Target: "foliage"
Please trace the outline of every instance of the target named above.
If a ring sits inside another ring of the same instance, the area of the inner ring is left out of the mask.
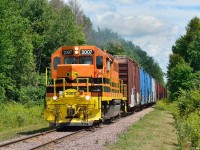
[[[199,52],[200,46],[200,29],[197,35],[195,35],[194,39],[190,44],[188,49],[189,51],[189,55],[188,53],[189,57],[189,61],[191,65],[191,66],[194,70],[194,72],[199,71],[200,71],[200,50]]]
[[[199,90],[191,91],[186,92],[182,90],[181,92],[181,96],[179,97],[177,101],[172,102],[167,99],[165,99],[156,103],[156,109],[162,110],[166,110],[170,111],[173,115],[175,119],[175,125],[178,132],[177,131],[179,145],[181,149],[189,150],[190,149],[196,149],[200,148],[200,103],[199,98],[200,100],[200,94]]]
[[[199,90],[195,90],[187,91],[182,90],[180,95],[177,100],[178,101],[177,106],[179,112],[179,116],[181,117],[185,117],[187,118],[189,114],[195,112],[196,110],[200,110],[200,92]]]
[[[84,35],[81,31],[81,27],[77,26],[75,18],[71,11],[69,7],[60,1],[56,2],[54,1],[50,1],[50,4],[48,1],[44,0],[30,0],[21,3],[25,3],[26,7],[24,9],[21,15],[29,20],[30,20],[30,28],[32,37],[33,51],[34,56],[35,54],[36,60],[36,64],[37,68],[36,68],[40,73],[45,71],[46,66],[49,66],[50,56],[51,58],[51,53],[56,49],[62,45],[69,45],[84,44],[85,40]]]
[[[175,109],[176,103],[171,103],[170,99],[168,98],[164,98],[166,99],[162,99],[156,102],[156,109],[161,110],[174,112],[173,113],[177,112],[176,111],[176,107]]]
[[[1,66],[1,75],[0,79],[1,79],[0,83],[2,86],[1,90],[2,92],[2,96],[5,102],[5,97],[13,99],[17,99],[18,97],[17,93],[18,89],[20,89],[21,86],[29,84],[31,80],[31,75],[34,70],[34,58],[32,54],[32,47],[31,42],[29,38],[29,33],[27,29],[28,27],[29,29],[28,20],[20,16],[20,10],[16,8],[16,11],[12,11],[18,6],[16,2],[8,1],[10,2],[4,1],[0,2],[1,8],[4,11],[0,11],[1,20],[1,24],[0,33],[2,33],[0,38]]]
[[[191,73],[199,72],[199,61],[200,63],[199,56],[200,56],[199,51],[200,43],[199,45],[200,37],[200,19],[196,17],[194,17],[188,24],[186,28],[186,34],[180,37],[172,48],[173,53],[170,57],[169,61],[168,70],[167,74],[169,91],[171,92],[170,96],[172,100],[176,100],[176,99],[179,95],[179,89],[181,88],[187,90],[189,89],[189,83],[191,79],[191,76],[195,76],[195,74],[191,75]],[[180,70],[181,66],[182,64],[182,71]],[[184,72],[184,68],[186,69]],[[176,69],[178,69],[177,71],[176,73]],[[183,78],[183,79],[180,78],[184,77]],[[181,73],[182,75],[179,74]],[[192,68],[192,72],[191,71]]]
[[[180,146],[184,149],[194,149],[198,147],[200,147],[200,93],[199,89],[197,90],[185,91],[181,91],[181,95],[178,97],[177,104],[176,124],[178,130],[178,134]]]
[[[186,33],[185,35],[180,37],[176,42],[176,43],[172,48],[172,50],[174,54],[178,54],[188,63],[190,63],[190,59],[189,54],[191,52],[191,48],[190,50],[189,47],[192,41],[194,41],[194,39],[198,34],[200,30],[200,19],[197,17],[193,17],[195,18],[192,18],[190,22],[188,24],[186,28]]]
[[[170,70],[170,75],[168,75],[168,87],[171,93],[170,92],[170,96],[171,100],[178,98],[181,89],[185,90],[189,90],[191,88],[192,78],[192,68],[186,63],[178,63],[177,65]]]
[[[44,97],[45,93],[44,90],[45,92],[45,75],[43,74],[39,75],[41,76],[36,75],[35,78],[35,86],[24,86],[20,88],[19,93],[19,102],[21,102],[21,103],[26,105],[27,106],[31,107],[35,105],[43,104]]]
[[[0,131],[7,130],[12,128],[16,128],[30,125],[34,125],[43,123],[45,124],[42,113],[42,105],[35,105],[31,107],[27,107],[19,103],[13,102],[8,102],[4,104],[0,104],[0,117],[1,115],[0,124]]]
[[[176,126],[178,131],[179,143],[182,149],[195,149],[200,148],[200,92],[200,88],[199,55],[199,51],[200,43],[199,45],[200,37],[200,18],[194,17],[188,24],[186,28],[186,34],[178,39],[173,47],[172,46],[173,53],[170,57],[168,68],[168,87],[170,91],[170,99],[176,101],[176,111],[174,111],[174,115],[176,120]]]
[[[9,0],[4,1],[0,0],[0,39],[0,60],[1,64],[0,71],[0,101],[5,102],[9,99],[24,103],[30,101],[40,101],[44,92],[44,87],[39,85],[38,79],[41,74],[45,72],[45,68],[50,65],[50,58],[55,49],[56,49],[62,45],[80,45],[85,43],[85,37],[81,26],[77,26],[76,19],[70,8],[60,0],[59,6],[57,1],[57,3],[50,2],[46,0],[29,0],[13,1],[15,0],[7,1]]]

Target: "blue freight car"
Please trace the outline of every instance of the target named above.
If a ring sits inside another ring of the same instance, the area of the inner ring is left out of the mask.
[[[141,101],[140,99],[141,105],[144,105],[145,103],[146,94],[145,81],[145,72],[143,68],[140,68],[140,97]]]
[[[153,85],[152,86],[153,82],[152,84],[153,80],[152,82],[153,78],[142,68],[140,68],[140,91],[141,105],[144,105],[152,102],[153,100],[153,96],[154,98],[153,92],[155,95],[155,90],[153,90]],[[154,81],[154,83],[155,85],[155,81]],[[154,85],[154,87],[156,86]]]

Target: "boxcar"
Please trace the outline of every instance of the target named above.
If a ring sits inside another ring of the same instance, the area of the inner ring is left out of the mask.
[[[152,78],[152,102],[154,103],[156,100],[156,82],[154,78]]]
[[[127,84],[128,92],[127,91],[127,96],[128,102],[127,100],[128,106],[128,110],[131,111],[138,107],[140,104],[140,72],[139,65],[133,60],[126,56],[124,56],[118,55],[114,57],[117,59],[117,60],[119,64],[119,78],[125,83],[123,84]]]
[[[156,97],[158,100],[164,98],[168,97],[167,96],[166,93],[167,93],[166,89],[158,82],[156,82]]]

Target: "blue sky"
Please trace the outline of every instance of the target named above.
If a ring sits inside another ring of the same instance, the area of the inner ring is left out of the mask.
[[[93,22],[94,28],[100,27],[102,28],[104,27],[109,28],[118,33],[124,38],[128,40],[131,40],[134,44],[139,46],[157,61],[165,73],[167,70],[168,60],[172,45],[174,45],[176,40],[182,35],[185,34],[185,28],[191,19],[196,16],[200,18],[200,0],[77,0],[84,12],[91,20]]]

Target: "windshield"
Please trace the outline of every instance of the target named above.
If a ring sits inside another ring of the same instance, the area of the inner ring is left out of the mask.
[[[64,59],[64,63],[67,64],[93,64],[93,58],[89,56],[85,56],[83,57],[79,57],[81,58],[75,57],[65,57]]]
[[[93,62],[92,57],[88,57],[84,56],[86,57],[80,57],[80,64],[92,64]]]
[[[78,58],[76,57],[67,57],[64,59],[64,63],[67,64],[78,64]]]

